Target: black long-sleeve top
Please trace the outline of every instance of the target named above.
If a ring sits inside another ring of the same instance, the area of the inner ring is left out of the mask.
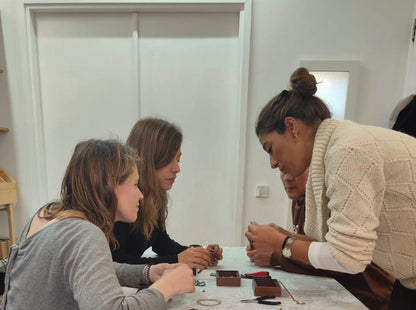
[[[138,264],[178,263],[178,254],[187,249],[188,247],[180,245],[180,244],[170,238],[166,231],[156,227],[152,233],[149,240],[140,232],[132,232],[129,224],[116,221],[113,232],[120,246],[116,250],[112,249],[112,253],[113,261],[121,263]],[[143,253],[150,247],[158,256],[156,257],[142,257]]]

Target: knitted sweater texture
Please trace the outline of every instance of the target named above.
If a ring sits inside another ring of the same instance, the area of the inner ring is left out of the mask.
[[[403,285],[411,289],[416,289],[416,138],[388,129],[360,125],[350,121],[340,121],[328,119],[321,123],[316,134],[306,191],[306,210],[305,233],[321,241],[326,241],[333,256],[347,269],[353,272],[362,272],[371,261],[401,281]]]

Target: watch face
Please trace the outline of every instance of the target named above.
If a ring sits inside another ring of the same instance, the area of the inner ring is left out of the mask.
[[[291,252],[290,248],[284,248],[282,251],[282,255],[287,258],[290,258],[291,256]]]

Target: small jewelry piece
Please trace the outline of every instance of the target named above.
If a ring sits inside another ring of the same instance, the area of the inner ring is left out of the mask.
[[[198,301],[197,299],[197,304],[204,306],[213,306],[220,305],[221,303],[221,301],[217,299],[199,299]]]
[[[294,297],[284,284],[279,280],[278,282],[281,284],[290,296],[292,299],[292,300],[296,302],[296,304],[301,305],[307,304],[304,302],[300,302],[296,299]]]

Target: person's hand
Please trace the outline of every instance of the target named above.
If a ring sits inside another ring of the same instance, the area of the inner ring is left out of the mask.
[[[190,267],[185,264],[173,264],[169,267],[174,267],[171,269],[165,269],[161,278],[151,285],[150,287],[158,290],[164,295],[166,303],[172,296],[181,295],[186,293],[190,293],[195,291],[195,281],[192,270]]]
[[[247,256],[249,257],[251,262],[254,262],[252,258],[249,254],[249,252],[254,250],[254,249],[251,244],[248,244],[246,247]]]
[[[210,258],[211,258],[209,266],[216,266],[218,265],[218,261],[223,259],[223,254],[222,256],[223,250],[218,244],[210,244],[205,247],[210,251]]]
[[[211,261],[210,251],[211,250],[200,247],[196,247],[198,248],[189,248],[182,252],[178,254],[178,262],[181,263],[187,264],[190,268],[207,269]]]
[[[247,255],[250,259],[253,262],[257,265],[261,267],[270,267],[271,265],[271,256],[273,252],[269,250],[261,250],[257,249],[251,250],[247,247]]]
[[[254,222],[253,222],[248,226],[248,230],[245,234],[246,237],[253,242],[254,248],[257,250],[261,250],[276,251],[281,252],[282,246],[285,239],[286,235],[282,234],[280,231],[269,225],[260,225]]]
[[[281,234],[288,235],[295,235],[294,233],[284,229],[281,227],[273,223],[270,223],[267,225],[275,229],[281,233]]]
[[[154,265],[150,265],[149,274],[149,278],[152,283],[155,282],[160,279],[165,271],[166,270],[174,269],[174,268],[178,267],[179,264],[174,264],[162,263],[160,264]]]

